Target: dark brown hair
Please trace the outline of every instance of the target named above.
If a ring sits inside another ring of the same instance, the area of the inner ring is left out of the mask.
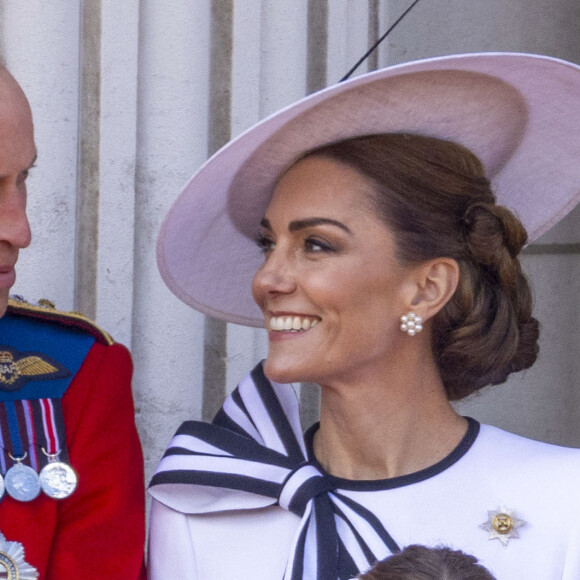
[[[526,230],[510,210],[497,204],[482,164],[472,152],[456,143],[428,137],[404,134],[383,134],[355,138],[325,146],[308,154],[326,157],[348,165],[375,183],[374,208],[396,236],[398,258],[402,264],[418,263],[439,257],[448,257],[457,261],[460,269],[459,287],[447,305],[434,317],[432,326],[433,348],[449,400],[458,400],[487,385],[503,383],[510,373],[527,368],[533,364],[537,356],[538,323],[532,316],[532,294],[517,257],[527,240]]]
[[[403,551],[377,563],[369,571],[358,576],[358,580],[494,580],[493,576],[485,568],[479,564],[477,559],[460,551],[450,549],[445,547],[433,548],[417,545],[407,546]]]

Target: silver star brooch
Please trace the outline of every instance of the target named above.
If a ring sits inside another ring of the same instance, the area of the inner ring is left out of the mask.
[[[13,541],[7,541],[0,531],[0,578],[4,578],[20,580],[33,580],[37,579],[39,575],[36,569],[25,561],[24,556],[24,548],[19,542]]]
[[[488,520],[479,526],[481,528],[489,533],[488,539],[498,539],[505,548],[511,538],[519,538],[518,529],[526,523],[526,521],[519,519],[516,515],[515,511],[507,508],[502,504],[497,510],[488,510]]]

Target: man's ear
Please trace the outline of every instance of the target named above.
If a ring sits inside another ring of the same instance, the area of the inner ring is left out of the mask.
[[[439,312],[452,297],[458,285],[459,279],[459,266],[456,260],[449,258],[437,258],[422,264],[415,269],[412,276],[414,284],[415,292],[410,304],[410,307],[423,317],[423,320],[427,320]]]

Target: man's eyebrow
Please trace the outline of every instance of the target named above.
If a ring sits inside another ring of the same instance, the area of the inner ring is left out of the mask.
[[[29,165],[19,173],[20,175],[29,171],[35,164],[38,156],[36,152],[35,154]],[[0,179],[2,179],[6,176],[3,175],[0,175]]]
[[[339,221],[333,219],[320,217],[313,217],[290,222],[289,227],[289,231],[293,232],[320,225],[331,225],[337,227],[350,234],[352,234],[351,230],[346,225]],[[272,228],[268,219],[265,218],[261,220],[261,226],[271,231]]]

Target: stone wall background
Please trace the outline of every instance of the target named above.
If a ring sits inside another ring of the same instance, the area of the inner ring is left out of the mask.
[[[155,265],[155,239],[164,214],[194,170],[222,144],[268,114],[310,92],[336,82],[408,6],[411,0],[123,0],[0,0],[0,55],[25,89],[33,108],[39,159],[30,179],[29,210],[34,236],[32,246],[21,254],[16,292],[30,299],[50,298],[63,310],[78,310],[92,317],[132,350],[135,365],[134,390],[138,425],[144,447],[148,479],[178,423],[187,418],[210,418],[227,393],[266,351],[264,332],[210,320],[182,305],[163,285]],[[458,406],[467,415],[539,439],[580,447],[580,390],[578,346],[580,269],[580,209],[525,251],[524,263],[533,283],[542,331],[540,360],[531,370]],[[383,45],[357,72],[419,58],[462,52],[509,51],[542,53],[580,63],[580,3],[570,0],[422,0]],[[305,424],[316,419],[318,395],[314,386],[297,387],[303,403]]]

